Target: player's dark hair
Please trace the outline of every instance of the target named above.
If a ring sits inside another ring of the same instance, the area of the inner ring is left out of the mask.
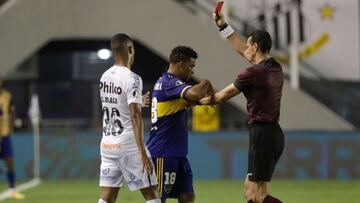
[[[191,58],[196,59],[197,59],[198,55],[197,54],[192,48],[185,46],[176,46],[171,52],[169,59],[171,64],[175,64],[179,62],[186,62],[190,61]]]
[[[262,53],[269,53],[271,49],[272,45],[272,40],[270,34],[266,31],[261,30],[257,30],[250,33],[248,37],[251,37],[251,43],[257,43],[257,44],[259,48]]]
[[[118,33],[113,36],[111,40],[111,48],[114,53],[117,53],[123,55],[128,53],[129,48],[128,43],[133,41],[132,40],[128,35],[127,35],[123,33]]]

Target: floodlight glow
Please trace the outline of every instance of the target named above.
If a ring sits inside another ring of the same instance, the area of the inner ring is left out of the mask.
[[[109,49],[100,49],[97,53],[98,57],[103,60],[106,60],[110,58],[111,57],[111,53]]]

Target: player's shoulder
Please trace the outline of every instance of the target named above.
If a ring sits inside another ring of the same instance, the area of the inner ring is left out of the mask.
[[[272,57],[271,57],[269,58],[268,58],[264,60],[260,63],[264,68],[271,70],[278,69],[282,69],[282,68],[281,64]]]
[[[131,70],[127,73],[129,77],[129,78],[134,79],[141,79],[141,77],[139,75],[134,72],[131,71]]]
[[[174,75],[169,74],[167,75],[166,76],[164,80],[164,83],[169,86],[180,86],[186,84],[186,82],[185,82],[178,77]]]
[[[131,71],[130,70],[127,74],[127,77],[126,77],[129,82],[132,83],[138,83],[136,84],[142,83],[142,78],[137,74]]]
[[[240,73],[240,74],[244,74],[249,75],[255,74],[260,71],[261,71],[261,67],[258,65],[255,65],[251,66],[241,70]]]
[[[103,80],[108,77],[111,76],[115,75],[116,73],[116,68],[115,70],[114,66],[113,66],[109,68],[104,72],[103,73],[101,77],[101,80]]]

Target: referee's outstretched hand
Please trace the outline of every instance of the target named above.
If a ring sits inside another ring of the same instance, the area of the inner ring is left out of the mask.
[[[226,23],[224,19],[224,14],[223,16],[222,12],[218,12],[218,13],[213,12],[213,19],[218,27],[221,27]]]

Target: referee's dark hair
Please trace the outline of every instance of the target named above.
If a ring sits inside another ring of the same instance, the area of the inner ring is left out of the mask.
[[[171,52],[169,59],[171,64],[175,64],[179,62],[186,62],[190,61],[191,58],[197,59],[198,55],[197,54],[192,48],[185,46],[176,46]]]
[[[133,41],[132,40],[128,35],[127,35],[123,33],[118,33],[113,36],[111,40],[111,48],[114,54],[119,54],[123,56],[128,53],[129,48],[128,43]]]
[[[259,48],[262,53],[269,53],[271,49],[272,45],[272,40],[270,34],[266,31],[260,30],[256,30],[249,34],[248,38],[251,37],[251,43],[257,43],[257,44]]]

